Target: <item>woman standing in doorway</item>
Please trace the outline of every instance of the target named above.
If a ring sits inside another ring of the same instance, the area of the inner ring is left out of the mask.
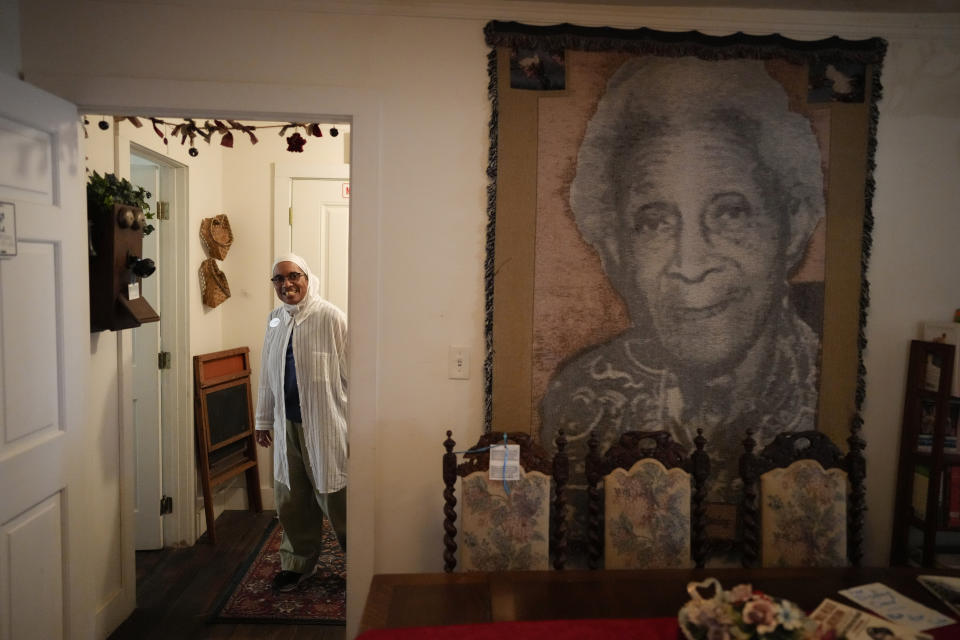
[[[283,304],[269,314],[262,353],[256,417],[257,441],[260,446],[274,445],[274,480],[276,507],[283,532],[280,550],[281,570],[273,580],[273,590],[290,591],[314,573],[322,544],[322,521],[325,514],[333,528],[342,551],[346,552],[347,369],[346,364],[346,317],[342,311],[319,296],[319,280],[300,256],[288,253],[274,261],[271,279],[276,295]]]

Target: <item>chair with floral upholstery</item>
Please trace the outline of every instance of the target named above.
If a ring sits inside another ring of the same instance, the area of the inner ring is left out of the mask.
[[[596,436],[592,435],[588,443],[589,450],[586,460],[588,495],[588,565],[592,570],[600,567],[601,552],[606,569],[671,568],[703,567],[706,559],[706,524],[704,500],[710,465],[702,430],[698,430],[694,451],[690,455],[665,431],[627,431],[601,458]],[[604,497],[601,503],[601,482]]]
[[[460,510],[461,518],[460,565],[463,570],[530,570],[563,569],[566,558],[566,524],[562,515],[565,511],[564,488],[568,478],[569,461],[565,452],[566,440],[561,430],[556,440],[557,452],[553,458],[526,433],[506,433],[506,443],[520,446],[520,479],[506,481],[489,479],[489,446],[504,444],[504,432],[487,432],[464,456],[464,461],[458,464],[451,431],[447,431],[443,461],[444,499],[444,570],[451,573],[457,565],[457,542],[455,485],[457,477],[461,479],[462,502]]]
[[[743,529],[743,566],[755,566],[758,558],[763,567],[822,567],[859,565],[862,534],[862,503],[865,466],[859,441],[851,443],[850,452],[844,456],[826,434],[816,431],[781,433],[758,454],[754,453],[755,443],[752,430],[748,430],[740,463],[740,473],[743,484],[743,499],[741,503],[741,518]]]

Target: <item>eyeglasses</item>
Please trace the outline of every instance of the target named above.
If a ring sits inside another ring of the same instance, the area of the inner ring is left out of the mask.
[[[273,276],[270,280],[275,286],[279,286],[283,284],[285,279],[294,284],[298,283],[305,274],[298,272],[294,271],[286,275],[277,275]]]

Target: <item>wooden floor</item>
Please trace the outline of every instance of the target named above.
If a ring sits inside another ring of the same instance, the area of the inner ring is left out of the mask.
[[[207,622],[220,597],[228,587],[236,571],[260,541],[268,523],[276,515],[272,510],[258,514],[247,511],[226,511],[216,521],[217,545],[210,545],[205,535],[193,547],[178,549],[168,548],[158,551],[137,552],[137,609],[111,636],[109,640],[186,640],[213,639],[344,640],[345,627],[322,625],[211,624]]]

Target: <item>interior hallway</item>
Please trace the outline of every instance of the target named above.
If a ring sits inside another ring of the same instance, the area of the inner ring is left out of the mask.
[[[228,510],[216,520],[218,543],[212,546],[204,534],[193,547],[137,552],[137,609],[111,636],[109,640],[214,640],[218,639],[299,640],[344,640],[345,626],[278,624],[209,624],[207,620],[237,570],[259,542],[268,523],[276,514],[271,510],[257,514],[249,511]]]

